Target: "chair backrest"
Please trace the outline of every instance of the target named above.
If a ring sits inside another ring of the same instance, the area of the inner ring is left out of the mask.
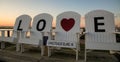
[[[22,15],[18,17],[17,17],[14,27],[14,31],[28,31],[28,29],[29,29],[32,18],[30,16],[26,15]]]
[[[114,14],[110,12],[103,10],[95,10],[93,11],[92,11],[88,13],[85,15],[85,19],[86,27],[85,26],[86,30],[87,34],[86,33],[85,40],[86,48],[90,49],[94,48],[92,49],[103,49],[107,50],[111,49],[112,45],[111,46],[112,43],[116,43],[116,38],[115,34],[112,33],[115,32],[114,16]],[[111,44],[109,44],[110,42]]]
[[[17,37],[17,31],[24,31],[25,32],[29,30],[31,21],[33,19],[28,15],[22,15],[18,17],[17,18],[15,24],[13,30],[14,28],[13,37]]]
[[[70,41],[74,42],[72,41],[77,41],[77,37],[76,33],[79,33],[80,31],[80,16],[81,18],[80,14],[76,13],[77,12],[67,11],[69,12],[64,12],[58,15],[57,18],[56,23],[56,27],[55,31],[56,31],[55,39],[61,41],[62,40],[66,42],[72,42]]]
[[[53,18],[50,14],[44,13],[42,14],[40,14],[34,17],[32,25],[31,34],[30,33],[31,37],[31,38],[40,39],[42,39],[42,35],[44,35],[46,33],[42,34],[42,32],[50,32],[51,28],[52,28],[52,24]]]

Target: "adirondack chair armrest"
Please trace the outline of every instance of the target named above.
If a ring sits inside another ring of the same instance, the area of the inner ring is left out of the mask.
[[[44,33],[52,33],[50,32],[44,31],[46,32],[41,32]]]
[[[27,37],[27,32],[32,32],[30,31],[17,31],[13,30],[13,32],[16,32],[16,35],[15,36],[22,38],[22,37],[27,38],[28,36]],[[13,35],[13,37],[14,37],[14,36]]]
[[[60,31],[54,30],[50,32],[50,35],[52,38],[55,37],[55,33],[56,34]]]
[[[46,32],[42,31],[41,32],[44,36],[45,33],[50,34],[51,34],[51,32],[47,32],[46,30]]]
[[[80,37],[88,33],[89,32],[81,32],[80,35]]]
[[[90,32],[83,32],[83,34],[88,34]]]
[[[120,34],[120,32],[112,32],[115,34]]]
[[[17,31],[13,30],[13,32],[21,33],[24,32],[29,32],[27,31]]]
[[[48,34],[48,39],[51,40],[52,40],[55,35],[55,32],[51,31],[46,33]]]
[[[77,34],[81,34],[81,32],[77,32],[76,34],[79,35]]]

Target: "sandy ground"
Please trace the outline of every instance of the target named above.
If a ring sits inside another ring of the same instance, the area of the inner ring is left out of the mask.
[[[41,56],[40,53],[40,48],[38,48],[26,45],[28,46],[25,47],[25,51],[24,53],[16,52],[15,50],[15,46],[6,47],[4,50],[0,50],[0,60],[1,60],[0,62],[80,62],[84,62],[84,46],[79,53],[79,60],[77,61],[75,59],[75,53],[74,51],[70,49],[67,49],[63,48],[65,49],[55,50],[53,51],[52,56],[48,57],[47,54],[47,52],[44,53],[46,53],[45,56]],[[114,55],[109,54],[109,51],[90,51],[92,52],[88,52],[87,55],[87,62],[120,62],[118,61],[119,57],[119,56],[118,54]],[[117,56],[118,58],[116,58]]]

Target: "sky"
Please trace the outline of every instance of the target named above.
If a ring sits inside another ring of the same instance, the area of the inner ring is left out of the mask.
[[[120,26],[120,0],[0,0],[0,26],[13,26],[17,17],[21,15],[26,14],[32,17],[33,19],[34,17],[35,16],[41,13],[47,13],[51,14],[54,18],[54,21],[56,20],[56,16],[63,12],[68,11],[73,11],[78,13],[82,16],[81,21],[82,21],[81,23],[81,27],[85,26],[84,19],[85,13],[86,15],[89,11],[101,9],[109,11],[115,14],[115,24]],[[53,25],[55,25],[55,21],[54,23],[53,21]]]

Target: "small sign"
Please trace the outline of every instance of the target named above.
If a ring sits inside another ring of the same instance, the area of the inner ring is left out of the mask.
[[[60,42],[56,41],[50,41],[46,44],[49,46],[60,47],[61,47],[74,48],[76,48],[76,43],[75,42],[71,42],[59,41]]]

